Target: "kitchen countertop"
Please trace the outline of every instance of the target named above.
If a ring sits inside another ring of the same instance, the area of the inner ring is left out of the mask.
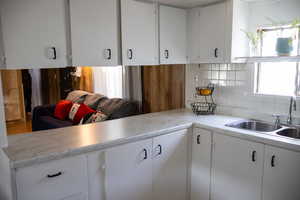
[[[250,131],[227,127],[224,125],[241,119],[242,118],[218,115],[196,116],[188,109],[182,109],[164,112],[147,114],[129,117],[120,119],[85,125],[35,132],[28,134],[21,134],[8,136],[8,147],[3,149],[10,161],[11,168],[18,168],[28,166],[39,163],[71,156],[100,150],[122,144],[132,142],[157,136],[178,130],[193,127],[191,126],[208,129],[228,135],[266,144],[284,148],[300,152],[300,140],[266,134]]]

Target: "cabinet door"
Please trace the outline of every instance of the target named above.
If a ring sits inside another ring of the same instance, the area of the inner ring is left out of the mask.
[[[148,139],[150,140],[146,140],[134,143],[127,144],[110,149],[106,151],[106,191],[106,199],[113,200],[152,200],[152,162],[151,157],[152,143],[152,139]]]
[[[153,65],[158,64],[158,44],[157,15],[156,6],[154,3],[138,1],[134,0],[122,0],[121,3],[122,27],[122,45],[123,65]]]
[[[185,9],[181,9],[165,6],[160,6],[160,46],[160,64],[186,64],[187,50],[186,51],[187,35],[186,37],[187,29],[187,23],[186,25],[187,17],[187,12]]]
[[[60,67],[64,67],[68,65],[67,58],[67,48],[66,13],[66,0],[16,0],[2,0],[0,8],[5,55],[7,68],[32,68],[37,67],[41,68]]]
[[[88,163],[89,191],[89,200],[104,200],[105,198],[105,154],[104,150],[99,152],[89,153],[87,157]]]
[[[200,14],[199,18],[200,22],[200,35],[197,37],[200,37],[200,57],[199,62],[210,63],[215,63],[224,62],[225,55],[225,38],[226,6],[226,2],[217,4],[201,8],[200,10]]]
[[[300,166],[300,152],[295,152],[270,146],[266,146],[265,155],[264,173],[263,186],[263,200],[280,200],[284,199],[293,200],[300,200],[300,192],[299,188],[300,184],[300,176],[299,172]]]
[[[153,199],[160,200],[172,199],[173,200],[183,200],[187,199],[187,159],[188,155],[187,148],[187,130],[184,130],[154,138],[153,143],[153,194]]]
[[[3,37],[2,31],[1,16],[2,16],[1,13],[1,8],[0,11],[0,69],[2,69],[6,67],[4,50]]]
[[[75,66],[82,66],[86,65],[91,66],[115,66],[120,64],[119,53],[119,35],[118,0],[70,0],[71,31],[72,45],[72,64]]]
[[[22,168],[16,170],[17,199],[18,200],[84,200],[88,200],[88,186],[87,167],[87,163],[86,156],[79,156],[57,160],[45,163],[39,165]]]
[[[214,134],[213,139],[212,173],[211,196],[212,200],[252,200],[257,200],[261,198],[262,179],[263,171],[263,156],[264,148],[263,144],[260,144],[231,137],[219,134]]]
[[[199,129],[195,128],[193,134],[192,153],[191,176],[191,200],[210,200],[210,188],[211,168],[211,161],[212,139],[212,133],[203,129]]]
[[[196,64],[200,62],[200,45],[201,41],[200,34],[201,27],[200,26],[200,9],[202,8],[193,8],[188,10],[187,21],[187,28],[188,52],[188,62],[193,64],[197,63]]]

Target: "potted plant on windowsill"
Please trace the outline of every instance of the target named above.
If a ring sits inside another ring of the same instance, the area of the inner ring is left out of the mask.
[[[258,56],[259,54],[259,47],[258,49],[262,35],[262,30],[260,29],[258,29],[257,32],[251,32],[243,30],[240,31],[244,32],[248,39],[249,39],[250,53],[251,56]]]
[[[269,18],[267,18],[268,20],[272,22],[272,26],[280,28],[280,32],[278,35],[278,37],[276,43],[276,51],[278,56],[291,56],[291,54],[293,50],[293,43],[294,41],[297,37],[298,32],[291,36],[287,37],[283,35],[284,30],[289,27],[292,28],[296,28],[300,26],[300,20],[298,19],[293,20],[291,23],[279,22],[277,22]]]

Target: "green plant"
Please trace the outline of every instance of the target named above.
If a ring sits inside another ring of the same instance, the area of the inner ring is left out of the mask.
[[[258,47],[261,35],[261,31],[259,30],[256,32],[248,32],[250,31],[240,30],[244,32],[249,40],[255,49],[256,48]]]
[[[300,19],[294,19],[291,23],[291,25],[294,29],[295,28],[300,26]]]

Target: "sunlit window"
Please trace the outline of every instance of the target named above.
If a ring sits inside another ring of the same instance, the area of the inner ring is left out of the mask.
[[[263,29],[261,33],[262,33],[262,40],[261,47],[262,53],[261,51],[262,56],[276,56],[277,54],[276,50],[277,38],[281,37],[282,38],[291,38],[292,40],[292,45],[293,49],[290,55],[293,56],[299,55],[298,54],[299,34],[299,29],[298,27],[296,28],[281,28],[267,29]]]
[[[273,95],[294,96],[296,91],[296,83],[295,85],[297,78],[296,76],[297,72],[297,63],[291,62],[272,62],[268,63],[261,63],[257,65],[257,87],[257,93],[262,94]]]
[[[300,96],[299,85],[299,63],[295,62],[263,62],[261,63],[257,63],[255,73],[256,73],[255,86],[255,93],[262,94],[270,95],[293,96]],[[261,42],[261,56],[277,56],[276,48],[277,38],[280,37],[289,38],[293,38],[292,43],[293,49],[290,56],[294,56],[299,55],[299,27],[294,28],[288,27],[287,28],[283,28],[263,29],[262,33]]]

